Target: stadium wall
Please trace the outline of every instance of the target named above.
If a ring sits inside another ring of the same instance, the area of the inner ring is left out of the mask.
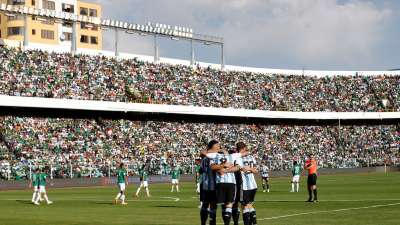
[[[102,178],[85,178],[63,179],[55,179],[49,182],[49,188],[82,188],[86,187],[111,186],[116,186],[117,181],[115,177],[108,178],[107,176]],[[380,167],[358,168],[332,169],[319,169],[319,176],[325,175],[344,174],[372,173],[398,172],[400,171],[400,167],[386,167],[382,166]],[[19,190],[25,190],[29,189],[28,185],[28,181],[0,181],[0,191]],[[156,183],[170,183],[170,176],[149,176],[149,184]],[[271,177],[287,177],[291,176],[290,171],[271,171]],[[184,175],[181,177],[181,181],[186,182],[193,182],[193,185],[195,179],[193,175]],[[139,177],[135,176],[129,178],[129,183],[136,187],[140,182]]]

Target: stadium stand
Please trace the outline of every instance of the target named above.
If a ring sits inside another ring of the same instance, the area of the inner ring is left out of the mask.
[[[296,75],[254,73],[246,72],[222,71],[209,68],[164,64],[154,64],[133,59],[119,59],[102,56],[76,55],[53,53],[37,50],[22,51],[14,48],[0,47],[0,94],[15,96],[21,96],[95,100],[119,102],[131,102],[154,103],[174,105],[187,105],[211,107],[254,109],[276,111],[288,111],[309,112],[313,111],[344,112],[354,112],[367,111],[371,112],[392,111],[400,111],[400,77],[382,74],[374,76],[333,76],[319,77]]]

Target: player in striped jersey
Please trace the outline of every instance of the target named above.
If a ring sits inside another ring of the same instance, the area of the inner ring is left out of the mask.
[[[211,158],[215,157],[218,151],[220,151],[220,146],[217,140],[213,140],[208,143],[207,150],[202,151],[201,155],[202,158],[199,173],[201,174],[200,189],[200,200],[202,203],[201,210],[200,208],[201,225],[205,225],[209,216],[209,225],[216,225],[216,191],[215,172],[211,169],[210,164]]]
[[[258,173],[256,166],[256,160],[252,155],[248,155],[248,150],[246,144],[242,142],[237,143],[237,148],[243,157],[238,159],[237,162],[241,168],[241,177],[242,183],[240,191],[241,192],[240,197],[240,201],[242,205],[243,213],[243,219],[244,225],[257,225],[256,211],[253,204],[255,199],[255,197],[257,190],[257,185],[256,180],[254,174]]]
[[[219,152],[212,160],[211,165],[211,169],[216,172],[216,179],[217,201],[218,204],[223,204],[223,212],[222,210],[223,220],[225,225],[229,225],[231,220],[233,203],[235,202],[236,192],[236,181],[234,173],[240,169],[239,165],[235,165],[235,161],[237,161],[242,155],[241,153],[229,154]]]
[[[269,169],[267,165],[265,164],[263,164],[261,168],[261,174],[262,182],[263,192],[270,192],[269,177]]]

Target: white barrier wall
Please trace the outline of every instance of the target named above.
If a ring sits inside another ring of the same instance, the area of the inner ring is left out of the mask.
[[[0,107],[19,107],[32,108],[55,109],[87,110],[96,111],[123,112],[136,112],[159,113],[166,113],[188,115],[218,116],[238,117],[276,119],[308,119],[313,120],[317,119],[324,120],[340,120],[348,119],[357,120],[380,119],[400,119],[400,112],[293,112],[271,111],[251,110],[243,109],[221,108],[185,106],[165,105],[151,104],[129,103],[98,101],[77,100],[63,99],[47,98],[10,96],[0,95]]]

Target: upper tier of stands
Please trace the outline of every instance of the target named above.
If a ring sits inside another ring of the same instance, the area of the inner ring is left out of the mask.
[[[96,55],[81,55],[73,56],[67,54],[34,50],[22,51],[14,48],[0,47],[0,94],[15,96],[22,96],[124,102],[155,103],[173,105],[188,105],[208,107],[252,109],[278,111],[315,112],[322,111],[329,112],[400,111],[400,76],[395,76],[383,74],[368,75],[330,76],[311,76],[280,74],[270,74],[227,70],[223,71],[207,67],[193,67],[181,65],[163,64],[155,64],[134,59],[120,59]]]

